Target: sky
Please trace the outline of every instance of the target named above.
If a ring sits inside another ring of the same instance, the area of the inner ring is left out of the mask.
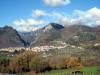
[[[52,22],[58,23],[63,25],[66,26],[73,25],[82,24],[90,26],[96,26],[100,25],[100,0],[0,0],[0,27],[4,27],[6,25],[11,26],[19,31],[23,31],[27,32],[29,31],[33,31],[46,25]]]

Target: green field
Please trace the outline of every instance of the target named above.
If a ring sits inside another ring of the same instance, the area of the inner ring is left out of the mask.
[[[72,69],[64,69],[54,70],[48,71],[38,74],[33,74],[33,72],[25,73],[21,73],[16,75],[100,75],[100,67],[86,67],[80,70]],[[72,74],[74,73],[71,73],[76,71],[80,71],[84,73],[81,74],[81,73],[74,74],[76,73]]]
[[[81,71],[83,72],[83,74],[77,73],[78,74],[73,73],[75,74],[71,73],[76,71],[78,70],[71,70],[73,69],[69,70],[68,69],[60,70],[54,70],[40,74],[41,75],[100,75],[100,67],[86,67],[80,70]]]

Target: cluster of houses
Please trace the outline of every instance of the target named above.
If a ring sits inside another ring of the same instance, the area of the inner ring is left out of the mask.
[[[13,52],[16,50],[17,51],[21,51],[22,49],[25,50],[25,48],[23,47],[10,47],[6,48],[1,48],[0,51],[4,51]]]
[[[24,48],[26,47],[14,47],[4,48],[0,49],[0,51],[4,51],[13,52],[16,50],[16,51],[27,50],[35,51],[36,52],[47,51],[51,49],[62,49],[68,47],[74,48],[83,49],[80,45],[79,47],[73,45],[69,45],[60,41],[58,41],[58,42],[63,45],[57,46],[48,45],[50,46],[47,45],[43,46],[38,46],[30,48],[31,47]],[[96,44],[93,45],[95,46],[100,46],[100,43],[96,43]]]

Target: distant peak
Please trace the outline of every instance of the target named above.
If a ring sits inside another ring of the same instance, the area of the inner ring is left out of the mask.
[[[50,23],[49,26],[50,24],[53,28],[58,29],[63,29],[64,27],[65,26],[55,23]]]
[[[64,28],[64,26],[56,23],[49,23],[48,25],[43,28],[43,30],[47,31],[49,30],[56,29],[54,30],[59,30]]]
[[[14,29],[10,26],[6,26],[4,27],[2,28],[4,29]]]

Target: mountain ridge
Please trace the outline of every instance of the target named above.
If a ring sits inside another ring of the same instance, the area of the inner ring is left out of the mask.
[[[4,47],[4,43],[5,45],[5,47],[8,43],[9,44],[7,47],[11,47],[12,45],[12,47],[19,46],[25,46],[29,47],[31,45],[33,47],[37,45],[37,46],[40,45],[47,45],[53,41],[56,40],[61,41],[65,41],[66,43],[69,39],[74,37],[78,35],[77,34],[81,33],[80,34],[84,33],[84,36],[88,35],[86,34],[88,33],[91,37],[93,33],[94,34],[96,35],[96,40],[94,41],[98,42],[100,39],[99,40],[100,35],[99,37],[100,31],[100,26],[98,27],[91,27],[84,25],[74,25],[67,27],[63,27],[65,26],[55,23],[50,23],[44,27],[32,32],[24,33],[23,31],[22,33],[18,32],[14,29],[11,27],[7,26],[0,28],[0,42],[1,42],[0,46],[1,48]],[[14,45],[12,41],[14,41],[15,44],[17,42],[17,44],[18,45]],[[81,36],[83,36],[82,34]],[[19,41],[18,43],[17,41]],[[7,43],[5,42],[9,42]],[[11,46],[10,45],[11,42]]]
[[[5,27],[0,28],[0,48],[14,47],[23,47],[27,44],[25,42],[21,37],[16,30],[9,26],[5,26]]]

